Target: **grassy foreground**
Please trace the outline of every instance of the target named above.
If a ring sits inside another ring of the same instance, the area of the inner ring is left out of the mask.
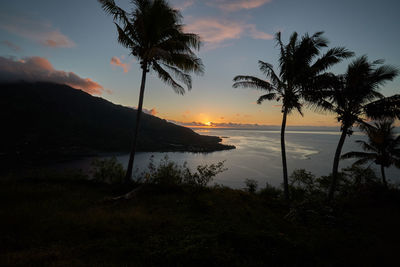
[[[61,266],[244,266],[313,266],[355,265],[370,266],[396,265],[400,243],[400,218],[399,191],[393,191],[389,193],[373,192],[366,195],[340,200],[329,215],[308,210],[295,217],[287,216],[289,209],[281,200],[266,192],[256,194],[220,187],[198,189],[182,186],[164,187],[149,184],[132,200],[113,203],[103,201],[106,197],[118,195],[129,190],[125,187],[105,185],[88,181],[77,174],[65,174],[61,175],[32,173],[23,177],[7,176],[0,179],[0,266],[40,266],[44,265]]]

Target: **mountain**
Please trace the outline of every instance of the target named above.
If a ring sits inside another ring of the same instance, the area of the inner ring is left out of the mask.
[[[92,96],[84,92],[65,85],[41,82],[33,83],[20,82],[16,83],[0,83],[0,109],[2,120],[2,128],[0,142],[0,152],[3,157],[15,156],[36,159],[79,156],[80,155],[90,155],[103,152],[125,152],[130,151],[137,110],[112,103],[99,97]],[[165,120],[146,114],[142,114],[138,143],[138,151],[175,151],[208,152],[235,148],[234,147],[220,144],[221,139],[217,137],[200,135],[188,128],[176,125]]]

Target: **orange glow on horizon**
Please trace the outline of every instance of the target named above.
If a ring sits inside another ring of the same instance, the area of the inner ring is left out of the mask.
[[[282,115],[279,109],[263,110],[259,109],[255,111],[250,110],[246,112],[239,112],[235,113],[227,111],[221,112],[217,110],[196,110],[194,109],[189,112],[172,110],[174,111],[170,112],[160,111],[157,115],[162,118],[177,122],[178,124],[193,128],[228,128],[246,126],[244,127],[261,126],[281,126],[282,120]],[[287,119],[287,126],[308,126],[331,127],[335,127],[339,126],[334,114],[323,114],[315,113],[306,109],[305,111],[304,117],[296,113],[290,114]]]

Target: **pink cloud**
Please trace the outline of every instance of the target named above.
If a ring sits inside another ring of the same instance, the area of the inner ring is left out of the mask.
[[[154,108],[150,110],[149,113],[150,114],[154,116],[157,116],[155,115],[159,112]]]
[[[20,52],[22,49],[17,45],[9,41],[5,40],[1,42],[0,43],[0,44],[7,47],[16,52]]]
[[[101,85],[88,78],[83,78],[72,72],[56,70],[46,58],[38,57],[29,57],[18,60],[11,58],[0,57],[0,82],[10,82],[23,80],[30,82],[43,81],[66,84],[77,89],[80,89],[92,95],[101,95],[104,89]]]
[[[205,42],[208,49],[213,49],[229,45],[223,42],[231,40],[238,39],[244,36],[248,36],[254,39],[273,39],[273,36],[267,33],[257,30],[256,26],[252,24],[221,19],[213,18],[202,18],[193,21],[186,26],[185,30],[190,32],[194,32],[200,35],[204,42]]]
[[[231,12],[236,11],[243,9],[252,9],[257,8],[267,3],[271,2],[271,0],[217,0],[217,6],[221,9],[225,11]]]
[[[257,30],[255,25],[251,24],[250,23],[247,27],[249,31],[249,35],[254,39],[270,40],[274,38],[273,35]]]
[[[110,63],[112,66],[121,67],[126,74],[129,71],[130,67],[130,65],[126,63],[122,63],[121,59],[115,56],[111,58]]]
[[[205,18],[203,19],[199,19],[187,25],[186,27],[186,31],[198,33],[202,37],[205,42],[214,43],[219,43],[226,40],[235,39],[239,39],[243,31],[242,27],[238,23],[234,22],[230,22],[213,18]]]
[[[57,29],[54,28],[50,23],[26,17],[20,17],[2,14],[1,15],[0,24],[0,28],[11,33],[33,41],[38,43],[44,46],[53,47],[58,47],[67,48],[75,46],[75,43]]]
[[[155,116],[159,113],[156,109],[156,108],[149,109],[145,108],[142,108],[142,112],[143,112],[150,115]],[[137,109],[136,105],[135,107],[132,108],[136,110],[137,110]]]
[[[174,7],[175,8],[179,10],[184,10],[195,4],[195,0],[173,0],[172,3]]]

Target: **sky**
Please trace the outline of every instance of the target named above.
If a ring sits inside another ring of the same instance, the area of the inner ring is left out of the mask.
[[[169,87],[161,82],[155,73],[148,75],[144,103],[145,111],[161,118],[187,125],[197,125],[210,124],[218,126],[269,125],[280,125],[282,116],[279,102],[266,102],[257,106],[256,101],[262,92],[250,89],[232,88],[232,78],[237,75],[250,75],[265,78],[258,68],[258,59],[277,66],[278,49],[272,36],[280,30],[285,43],[294,30],[301,35],[323,31],[330,42],[330,47],[344,46],[359,56],[366,54],[370,60],[384,59],[386,64],[400,67],[400,54],[398,49],[400,41],[399,20],[400,1],[396,0],[329,0],[169,0],[170,4],[182,12],[185,30],[200,34],[203,44],[198,54],[205,66],[205,73],[201,76],[193,76],[193,88],[184,95],[178,95]],[[0,80],[11,80],[21,75],[27,80],[45,80],[64,83],[124,106],[136,107],[138,102],[141,70],[137,61],[129,53],[127,49],[118,44],[116,28],[111,17],[106,15],[97,0],[12,0],[0,1]],[[337,122],[333,114],[320,114],[306,109],[303,117],[294,113],[288,117],[288,126],[336,126]],[[387,96],[400,92],[400,77],[382,87],[382,93]],[[351,59],[342,62],[331,69],[336,74],[344,73]],[[116,0],[117,4],[127,11],[133,7],[129,0]]]

